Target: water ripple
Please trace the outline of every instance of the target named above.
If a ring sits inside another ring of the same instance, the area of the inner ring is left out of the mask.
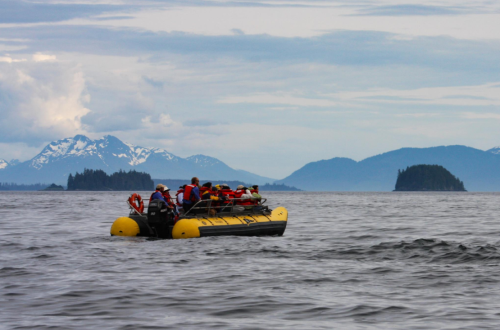
[[[282,205],[288,208],[290,217],[285,237],[217,237],[175,241],[110,237],[109,229],[113,219],[126,213],[124,202],[129,193],[114,192],[98,193],[71,192],[59,193],[35,192],[31,193],[1,192],[0,197],[0,329],[86,329],[93,328],[130,329],[497,329],[500,314],[497,299],[500,289],[500,230],[497,226],[499,194],[405,193],[267,193],[272,206]],[[26,199],[30,199],[30,207],[14,201]]]

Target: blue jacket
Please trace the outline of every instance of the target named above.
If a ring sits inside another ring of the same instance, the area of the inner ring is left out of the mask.
[[[152,196],[152,200],[159,199],[165,201],[168,205],[168,202],[160,191],[156,191]]]

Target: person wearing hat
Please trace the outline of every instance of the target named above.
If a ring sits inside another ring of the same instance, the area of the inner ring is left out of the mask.
[[[247,187],[244,186],[240,184],[234,194],[235,198],[237,199],[236,204],[244,207],[244,209],[251,209],[253,204],[254,204],[251,199],[252,199],[252,195]]]
[[[250,190],[246,187],[242,185],[238,185],[240,186],[237,186],[237,192],[241,191],[241,197],[237,197],[240,198],[251,198],[251,194]],[[239,192],[238,194],[240,194]]]
[[[170,204],[170,199],[167,200],[164,195],[165,190],[166,190],[168,195],[168,187],[162,184],[158,184],[156,187],[156,191],[152,193],[152,194],[149,201],[151,203],[152,200],[157,199],[165,201],[168,204]]]
[[[174,207],[174,202],[173,204],[172,198],[169,192],[171,190],[166,186],[164,186],[164,190],[162,194],[164,198],[167,202],[170,207]]]

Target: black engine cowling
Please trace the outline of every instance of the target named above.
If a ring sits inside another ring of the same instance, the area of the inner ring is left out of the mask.
[[[162,238],[172,238],[172,230],[174,223],[174,216],[172,211],[163,200],[152,200],[148,207],[148,211],[147,215],[148,219],[148,224],[156,233],[157,237]]]

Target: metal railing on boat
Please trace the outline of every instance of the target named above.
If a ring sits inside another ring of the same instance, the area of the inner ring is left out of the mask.
[[[251,199],[247,198],[232,198],[224,201],[202,200],[197,201],[187,212],[180,214],[180,218],[188,218],[206,215],[210,215],[210,210],[213,209],[217,211],[217,214],[223,213],[225,215],[236,215],[246,211],[252,212],[256,208],[262,210],[269,210],[268,206],[262,205],[268,200],[265,198],[255,198]],[[142,216],[142,214],[130,205],[130,204],[127,200],[127,204],[130,208],[130,214],[137,214]],[[242,201],[249,202],[247,201],[257,202],[253,205],[245,205],[237,204],[238,201]],[[176,199],[171,197],[170,199],[175,205]],[[225,205],[218,205],[212,206],[212,202],[218,204],[222,203]],[[235,209],[235,207],[243,207],[243,211],[239,208]],[[145,204],[145,209],[150,206]]]

